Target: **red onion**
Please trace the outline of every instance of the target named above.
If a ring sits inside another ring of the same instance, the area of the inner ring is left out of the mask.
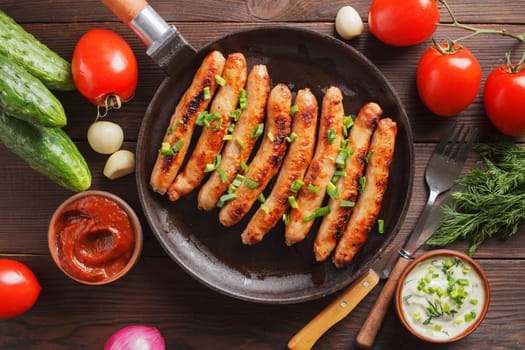
[[[139,325],[135,325],[133,326],[128,326],[121,329],[114,333],[105,343],[104,350],[165,350],[165,343],[161,334],[157,328]]]

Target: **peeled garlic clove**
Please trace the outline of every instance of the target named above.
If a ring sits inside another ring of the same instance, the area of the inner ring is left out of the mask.
[[[359,14],[353,7],[349,6],[343,6],[338,12],[336,16],[335,23],[336,30],[339,35],[344,39],[348,40],[356,37],[363,33],[364,26],[362,20]]]
[[[123,142],[124,136],[122,128],[118,124],[107,121],[95,121],[89,128],[87,134],[88,142],[94,151],[103,154],[110,154],[119,150]]]
[[[134,153],[127,150],[119,150],[111,155],[107,160],[103,170],[103,174],[110,179],[116,179],[132,173],[135,171],[135,157]]]

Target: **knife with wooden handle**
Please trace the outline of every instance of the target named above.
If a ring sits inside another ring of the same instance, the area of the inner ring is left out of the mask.
[[[394,249],[381,257],[373,264],[367,273],[354,283],[335,300],[318,314],[289,341],[288,348],[294,350],[309,350],[323,334],[334,325],[346,317],[373,289],[378,283],[380,279],[389,279],[383,288],[382,293],[393,295],[398,281],[409,260],[399,258],[398,250]],[[371,347],[380,328],[385,314],[391,303],[391,298],[379,298],[362,327],[357,339],[357,344],[364,348]],[[440,201],[435,204],[427,218],[419,240],[421,245],[428,239],[441,223],[442,212],[441,207],[452,202],[452,198],[450,194],[459,190],[459,186],[455,186],[444,195]]]
[[[288,348],[292,350],[305,350],[310,349],[321,336],[329,329],[348,315],[359,303],[379,282],[379,276],[372,270],[369,271],[344,292],[327,307],[316,316],[291,339],[288,343]]]

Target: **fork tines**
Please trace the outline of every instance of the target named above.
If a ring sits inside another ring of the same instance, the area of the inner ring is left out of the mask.
[[[476,140],[478,133],[478,129],[467,127],[463,124],[459,124],[455,121],[454,121],[443,138],[437,146],[436,151],[451,159],[455,159],[459,161],[465,161],[467,157],[472,144]]]

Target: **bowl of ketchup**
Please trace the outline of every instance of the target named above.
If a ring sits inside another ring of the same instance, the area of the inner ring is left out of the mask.
[[[74,280],[83,284],[96,285],[106,284],[114,281],[125,275],[136,263],[142,250],[142,232],[140,223],[134,211],[126,202],[116,195],[103,191],[90,190],[78,193],[65,200],[56,210],[51,219],[48,232],[48,242],[51,255],[58,267],[68,276]]]

